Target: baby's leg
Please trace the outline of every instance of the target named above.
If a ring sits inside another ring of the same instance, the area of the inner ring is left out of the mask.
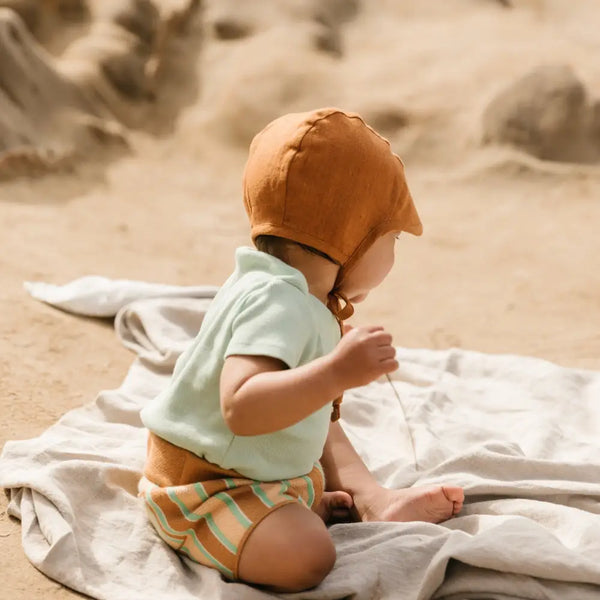
[[[336,557],[335,549],[324,522],[318,515],[300,504],[289,503],[272,512],[261,521],[250,534],[242,549],[238,565],[238,577],[245,582],[267,586],[277,591],[286,592],[302,591],[318,585],[333,568]]]

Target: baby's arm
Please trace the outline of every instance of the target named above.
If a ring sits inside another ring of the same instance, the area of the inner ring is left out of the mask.
[[[355,328],[344,336],[335,349],[330,353],[302,366],[290,369],[280,360],[265,356],[235,355],[227,357],[221,376],[220,385],[221,408],[225,421],[235,435],[259,435],[283,429],[296,423],[337,398],[347,389],[366,384],[382,375],[398,369],[391,337],[380,327]]]

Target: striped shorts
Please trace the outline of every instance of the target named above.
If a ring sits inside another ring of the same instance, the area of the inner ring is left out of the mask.
[[[196,562],[217,569],[228,579],[238,579],[238,563],[245,543],[254,527],[271,512],[286,504],[299,503],[309,509],[319,504],[324,488],[324,475],[319,463],[305,476],[281,481],[261,482],[247,478],[232,470],[223,469],[150,433],[148,444],[148,456],[144,474],[139,485],[140,496],[144,499],[149,519],[161,538],[170,546]]]

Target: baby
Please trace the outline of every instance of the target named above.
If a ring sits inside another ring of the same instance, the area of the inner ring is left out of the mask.
[[[164,542],[193,560],[218,570],[227,578],[286,592],[300,591],[318,585],[333,567],[336,553],[325,523],[346,513],[362,521],[442,521],[460,512],[464,497],[462,489],[448,485],[392,491],[377,484],[338,424],[342,392],[368,383],[398,368],[391,336],[380,327],[347,328],[341,337],[341,323],[353,314],[353,304],[361,301],[387,276],[393,264],[395,239],[403,230],[419,236],[423,229],[406,184],[402,161],[392,153],[388,142],[365,124],[359,115],[328,107],[308,113],[287,114],[271,123],[253,139],[244,175],[244,200],[256,249],[240,248],[236,251],[236,267],[211,304],[196,339],[178,360],[169,386],[142,411],[143,424],[150,430],[147,462],[140,488],[151,522]]]

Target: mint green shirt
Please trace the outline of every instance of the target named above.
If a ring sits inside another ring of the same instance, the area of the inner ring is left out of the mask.
[[[250,478],[263,481],[286,479],[307,474],[322,454],[330,423],[331,403],[327,404],[301,421],[280,431],[254,436],[235,436],[224,422],[220,406],[219,381],[225,358],[231,355],[264,355],[279,359],[292,369],[331,352],[340,339],[339,325],[327,307],[309,292],[305,277],[301,272],[275,257],[252,248],[237,248],[235,270],[212,301],[196,338],[177,361],[171,381],[166,390],[151,401],[141,412],[142,421],[147,428],[164,439],[226,469],[233,469]]]

